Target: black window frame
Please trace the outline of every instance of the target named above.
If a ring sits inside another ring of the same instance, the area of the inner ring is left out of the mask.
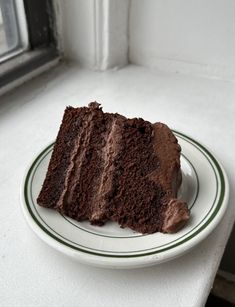
[[[28,34],[29,42],[29,48],[23,53],[11,58],[0,64],[0,89],[3,87],[33,71],[41,66],[54,60],[59,57],[56,29],[56,17],[54,9],[53,0],[23,0],[25,10]]]

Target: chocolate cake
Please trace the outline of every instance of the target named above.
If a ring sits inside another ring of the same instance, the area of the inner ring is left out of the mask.
[[[104,113],[97,102],[91,102],[88,107],[75,108],[71,107],[66,108],[43,185],[37,200],[38,204],[44,207],[55,209],[65,215],[78,221],[89,220],[91,224],[102,226],[109,220],[116,222],[122,227],[128,227],[135,231],[142,233],[153,233],[158,231],[166,233],[176,232],[185,225],[189,217],[189,211],[185,202],[177,200],[177,192],[181,183],[180,156],[180,147],[172,131],[164,123],[157,123],[153,124],[140,118],[128,119],[118,114]]]

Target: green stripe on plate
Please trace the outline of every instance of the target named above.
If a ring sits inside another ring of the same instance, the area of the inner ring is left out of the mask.
[[[75,247],[84,248],[87,250],[98,252],[108,253],[113,254],[131,254],[147,252],[147,251],[154,250],[156,251],[156,248],[162,248],[166,246],[173,245],[171,244],[180,240],[185,237],[201,224],[206,218],[209,214],[211,210],[209,210],[208,214],[205,216],[203,220],[187,233],[184,235],[169,243],[161,245],[162,246],[154,247],[149,249],[132,251],[124,252],[126,251],[112,251],[102,250],[91,248],[88,247],[77,243],[70,240],[64,237],[49,226],[43,219],[39,213],[37,209],[37,205],[34,202],[32,194],[32,184],[34,176],[35,173],[38,167],[43,160],[46,155],[48,155],[52,149],[49,150],[49,151],[45,153],[45,155],[41,157],[41,159],[37,165],[36,165],[32,176],[30,188],[31,201],[36,212],[40,220],[56,235],[63,240],[67,241],[67,243],[71,243],[75,245]],[[217,181],[217,177],[216,180],[216,195],[212,205],[211,208],[212,209],[217,196],[218,186]],[[213,169],[213,164],[212,167]]]

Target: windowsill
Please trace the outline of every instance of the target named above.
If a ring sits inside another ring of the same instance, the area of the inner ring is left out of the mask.
[[[8,60],[1,64],[0,81],[0,95],[29,80],[33,77],[50,68],[59,62],[60,58],[57,50],[53,47],[39,48],[35,50],[24,52],[17,54]]]
[[[53,305],[78,305],[111,306],[156,306],[156,301],[158,306],[201,306],[205,304],[234,221],[234,210],[235,194],[231,191],[228,210],[219,226],[208,238],[187,254],[168,263],[145,269],[126,271],[116,271],[97,269],[76,263],[54,251],[32,235],[21,214],[18,196],[20,184],[26,167],[32,159],[45,145],[54,140],[66,105],[81,106],[95,100],[101,103],[105,111],[116,112],[132,117],[142,117],[150,121],[161,121],[167,123],[170,127],[189,135],[208,147],[223,164],[232,183],[235,179],[234,132],[234,109],[235,91],[234,82],[182,75],[157,71],[130,65],[118,71],[96,72],[81,69],[74,65],[67,66],[64,64],[44,74],[1,98],[0,107],[0,125],[1,129],[0,146],[1,176],[2,191],[1,210],[2,215],[1,226],[2,239],[0,243],[4,265],[1,269],[1,274],[6,281],[2,289],[7,297],[9,306],[18,303],[24,306],[33,302],[36,297],[38,305],[50,305],[53,299]],[[38,280],[42,281],[38,287]]]

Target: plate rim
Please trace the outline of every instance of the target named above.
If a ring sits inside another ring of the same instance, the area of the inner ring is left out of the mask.
[[[25,217],[29,225],[36,234],[48,244],[57,249],[67,254],[76,258],[85,258],[79,260],[92,264],[87,258],[93,259],[94,264],[101,264],[105,262],[107,267],[107,261],[111,259],[111,262],[119,262],[120,265],[123,260],[126,264],[131,265],[130,260],[135,264],[144,265],[151,265],[150,261],[156,263],[166,261],[181,255],[195,246],[209,235],[211,232],[218,224],[222,218],[227,208],[229,193],[229,185],[227,176],[223,167],[219,161],[215,157],[206,147],[194,139],[176,130],[172,130],[176,136],[178,136],[195,147],[198,150],[202,152],[212,166],[213,170],[216,174],[215,168],[216,169],[221,182],[221,189],[213,213],[206,222],[201,225],[194,233],[188,236],[183,240],[167,248],[157,251],[151,251],[146,253],[130,255],[103,254],[86,250],[73,246],[62,240],[61,240],[48,231],[37,219],[34,215],[30,207],[29,201],[27,198],[28,182],[33,169],[42,156],[47,152],[49,148],[53,146],[54,142],[51,142],[34,157],[26,170],[21,187],[21,205]],[[179,245],[181,248],[179,252],[176,250]],[[215,166],[212,165],[211,160]]]

